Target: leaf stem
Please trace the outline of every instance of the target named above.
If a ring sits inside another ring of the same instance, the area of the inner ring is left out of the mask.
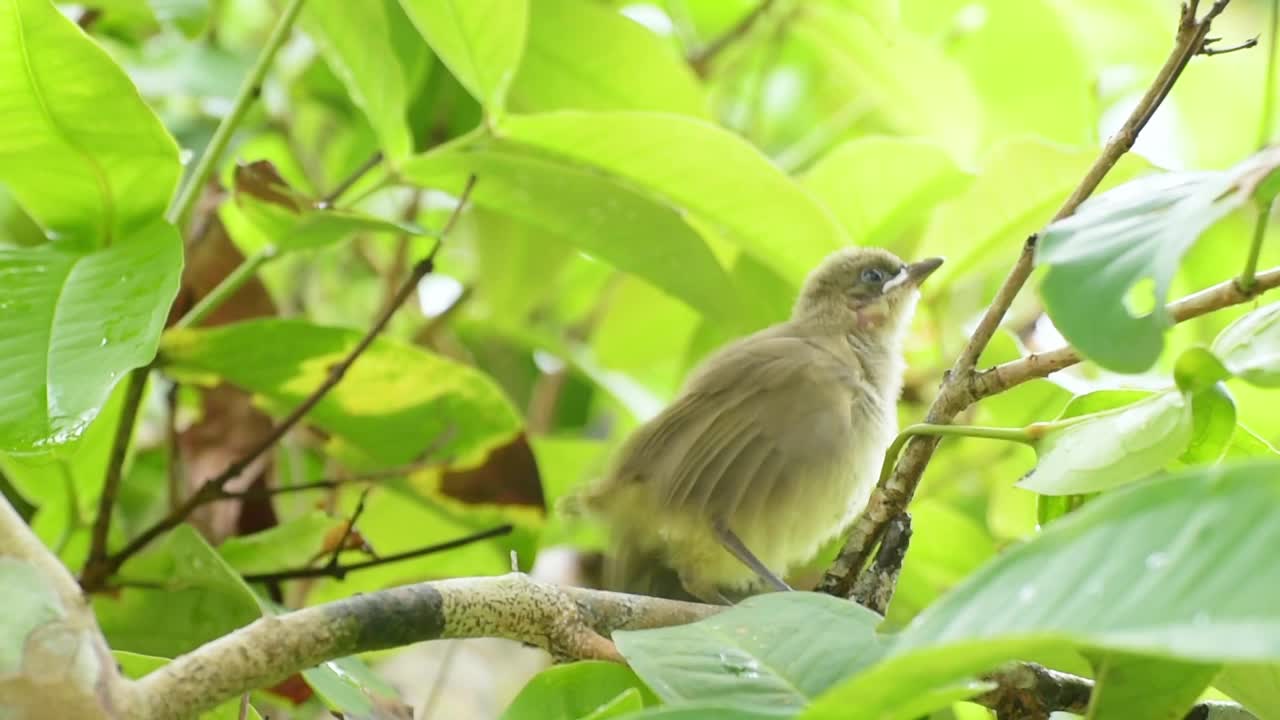
[[[1028,428],[1009,428],[961,425],[920,423],[911,425],[903,429],[894,440],[886,451],[880,474],[880,484],[886,483],[891,474],[898,455],[909,438],[917,436],[957,437],[973,437],[1017,442],[1027,444],[1033,443],[1038,434]]]
[[[264,78],[276,55],[288,36],[305,0],[290,0],[271,31],[262,50],[238,91],[230,110],[217,127],[211,139],[166,214],[166,219],[181,231],[188,219],[204,186],[213,172],[215,165],[227,147],[234,132],[245,116],[251,103],[260,96]]]
[[[278,249],[273,245],[269,244],[246,259],[231,272],[174,324],[176,328],[190,328],[200,323],[227,300],[257,273],[261,266],[278,255]]]
[[[1272,0],[1270,18],[1270,32],[1268,40],[1268,54],[1266,70],[1264,77],[1263,98],[1263,103],[1259,121],[1259,131],[1257,143],[1258,148],[1264,148],[1270,141],[1274,123],[1275,97],[1276,92],[1275,87],[1278,51],[1280,51],[1280,0]]]
[[[1252,293],[1257,283],[1256,272],[1259,256],[1268,225],[1270,216],[1275,203],[1274,195],[1270,201],[1258,205],[1252,240],[1244,269],[1239,278],[1238,283],[1241,291],[1246,294]]]

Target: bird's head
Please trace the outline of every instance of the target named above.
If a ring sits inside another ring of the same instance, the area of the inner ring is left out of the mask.
[[[910,318],[919,296],[919,285],[944,262],[942,258],[930,258],[907,264],[891,252],[878,248],[846,248],[831,254],[807,277],[792,316],[798,320],[812,319],[822,322],[833,322],[853,332],[868,335],[899,331]]]

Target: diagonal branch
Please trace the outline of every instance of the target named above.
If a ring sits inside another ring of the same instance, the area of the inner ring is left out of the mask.
[[[848,533],[844,547],[819,584],[818,591],[849,598],[857,578],[883,536],[889,521],[905,510],[939,441],[937,437],[918,437],[908,443],[889,481],[878,484],[863,512]],[[1069,216],[1092,194],[1109,171],[1133,145],[1138,135],[1167,96],[1188,62],[1201,50],[1213,20],[1226,8],[1231,0],[1216,0],[1203,17],[1196,20],[1196,2],[1183,5],[1173,49],[1147,91],[1116,134],[1109,141],[1086,175],[1054,216],[1054,220]],[[1033,235],[1024,245],[1018,259],[945,379],[926,417],[928,424],[948,424],[973,401],[968,390],[977,360],[1000,325],[1007,311],[1032,272],[1036,239]]]
[[[219,474],[205,481],[200,488],[163,518],[142,532],[118,552],[87,563],[81,577],[81,586],[87,593],[103,588],[107,579],[121,567],[125,561],[140,551],[158,537],[182,523],[196,508],[218,498],[228,483],[269,450],[306,416],[343,378],[349,369],[381,333],[397,310],[416,290],[418,283],[434,269],[435,256],[466,205],[475,182],[475,176],[470,176],[456,206],[440,233],[439,240],[428,255],[417,263],[394,297],[370,328],[343,359],[330,368],[325,380],[266,435],[241,457],[231,463]]]

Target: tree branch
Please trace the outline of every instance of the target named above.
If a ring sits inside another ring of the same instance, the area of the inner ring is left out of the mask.
[[[1065,346],[1051,351],[1029,355],[972,375],[967,388],[967,399],[971,402],[1003,392],[1030,380],[1043,377],[1078,363],[1082,358],[1073,347]],[[1247,292],[1241,289],[1234,278],[1168,304],[1165,309],[1175,324],[1231,306],[1250,301],[1267,291],[1280,286],[1280,268],[1273,268],[1257,275],[1251,289]]]
[[[984,678],[998,685],[995,689],[973,699],[977,703],[994,711],[1001,720],[1048,720],[1052,712],[1065,712],[1083,715],[1087,712],[1094,684],[1088,679],[1053,670],[1034,663],[1018,663],[1004,667]],[[1212,720],[1216,718],[1234,718],[1238,720],[1258,720],[1235,703],[1199,702],[1184,716],[1184,720]]]
[[[843,597],[850,597],[858,574],[867,563],[873,549],[883,536],[888,522],[906,509],[939,441],[938,437],[918,437],[908,443],[889,481],[878,484],[863,512],[850,530],[842,550],[819,584],[819,591]],[[1230,0],[1217,0],[1200,20],[1195,20],[1196,2],[1183,5],[1173,49],[1147,91],[1116,134],[1109,141],[1086,175],[1056,213],[1054,221],[1069,216],[1092,194],[1109,171],[1133,145],[1139,133],[1166,97],[1189,60],[1201,50],[1213,19],[1223,11]],[[938,425],[948,424],[973,401],[969,390],[977,360],[998,328],[1032,271],[1036,239],[1033,235],[1024,245],[1018,259],[945,379],[925,419],[926,423]]]
[[[87,565],[101,563],[106,559],[108,539],[113,512],[123,473],[123,468],[152,364],[132,370],[129,377],[115,435],[109,457],[104,482],[92,528],[90,548],[87,557]]]
[[[403,552],[347,564],[336,562],[342,547],[341,541],[337,547],[329,562],[322,566],[299,568],[274,572],[244,575],[243,579],[249,582],[269,583],[295,579],[330,577],[340,580],[351,572],[416,558],[461,547],[488,539],[509,534],[513,529],[513,525],[506,524],[448,541]]]
[[[141,679],[134,687],[131,718],[155,720],[193,717],[225,700],[253,689],[268,686],[296,672],[334,658],[428,640],[450,638],[503,637],[543,647],[557,657],[622,661],[609,637],[613,631],[661,627],[692,622],[720,611],[719,607],[654,598],[557,586],[536,581],[520,573],[496,577],[455,579],[404,586],[361,595],[260,620],[178,658]]]
[[[205,481],[200,488],[162,519],[142,532],[118,552],[96,562],[87,563],[81,579],[81,586],[87,593],[103,588],[106,580],[130,558],[159,536],[180,524],[198,507],[218,498],[226,484],[239,475],[251,464],[271,448],[335,387],[354,363],[380,334],[396,311],[415,291],[420,280],[433,270],[435,256],[466,205],[475,182],[475,176],[470,176],[453,212],[439,235],[439,240],[427,256],[418,262],[395,296],[393,303],[384,310],[371,327],[342,360],[331,367],[324,381],[242,457],[232,462],[219,474]]]

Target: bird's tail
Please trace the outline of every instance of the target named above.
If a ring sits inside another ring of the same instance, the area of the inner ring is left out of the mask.
[[[605,588],[609,590],[693,602],[700,601],[685,589],[677,573],[666,564],[663,554],[657,550],[645,548],[637,544],[628,542],[615,542],[605,560],[604,573]]]

